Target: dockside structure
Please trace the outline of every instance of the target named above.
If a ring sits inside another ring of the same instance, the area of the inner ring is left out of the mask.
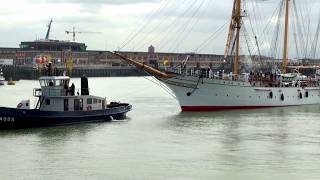
[[[0,48],[0,62],[3,60],[12,61],[13,66],[7,65],[2,66],[6,78],[13,77],[16,79],[37,79],[41,74],[37,67],[37,58],[44,59],[53,63],[55,68],[61,71],[65,68],[67,53],[71,53],[73,61],[73,77],[79,77],[83,74],[96,77],[113,76],[140,76],[147,75],[145,72],[137,70],[129,65],[118,57],[107,51],[99,50],[86,50],[87,46],[83,43],[72,42],[68,41],[49,40],[43,41],[39,41],[21,42],[20,48],[8,48],[6,47]],[[150,46],[147,52],[143,52],[121,51],[120,53],[126,57],[148,64],[161,69],[166,68],[171,68],[180,66],[182,62],[188,58],[188,66],[192,68],[207,68],[218,69],[223,65],[228,66],[229,63],[224,60],[222,55],[210,54],[184,53],[174,53],[156,52],[154,47]],[[246,62],[253,59],[252,66],[259,66],[259,68],[268,67],[273,63],[281,63],[266,57],[259,61],[255,58],[243,56],[240,59],[243,68]],[[316,65],[318,61],[306,60],[301,60],[294,63]]]

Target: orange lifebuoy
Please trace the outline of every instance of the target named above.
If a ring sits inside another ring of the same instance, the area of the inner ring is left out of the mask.
[[[17,105],[17,108],[21,108],[23,105],[24,104],[20,103]]]
[[[91,111],[92,109],[92,107],[91,106],[87,106],[87,111]]]

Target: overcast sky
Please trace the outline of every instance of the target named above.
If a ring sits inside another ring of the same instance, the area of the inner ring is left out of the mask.
[[[134,50],[145,51],[149,45],[153,44],[158,51],[185,52],[192,52],[197,50],[203,53],[211,53],[222,54],[226,37],[227,30],[226,26],[231,14],[233,0],[12,0],[1,2],[0,11],[0,47],[18,47],[20,41],[30,41],[44,38],[49,20],[53,17],[53,23],[50,39],[71,40],[73,36],[65,34],[65,30],[70,30],[75,27],[76,31],[95,32],[102,32],[95,34],[77,34],[76,40],[80,42],[84,42],[88,45],[88,49],[103,50],[115,50],[121,48],[121,50]],[[267,23],[268,19],[272,14],[280,0],[247,0],[252,2],[252,8],[256,5],[254,9],[259,16],[252,16],[253,12],[247,11],[249,16],[262,19]],[[319,16],[320,0],[295,0],[312,3],[310,7],[311,25],[312,32],[315,31]],[[221,29],[216,35],[212,34],[220,28]],[[206,42],[206,40],[211,36],[215,37]]]

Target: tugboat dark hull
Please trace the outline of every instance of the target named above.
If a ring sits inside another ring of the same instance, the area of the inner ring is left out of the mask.
[[[119,120],[126,118],[126,113],[132,109],[132,106],[128,104],[119,104],[115,106],[111,106],[106,109],[102,110],[84,111],[66,112],[50,111],[42,111],[34,109],[30,110],[11,108],[0,107],[0,129],[16,129],[29,128],[40,127],[53,126],[73,124],[79,123],[96,122],[110,121],[114,119]]]

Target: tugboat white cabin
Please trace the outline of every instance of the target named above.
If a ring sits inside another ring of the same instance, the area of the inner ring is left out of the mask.
[[[106,108],[106,100],[105,98],[89,95],[88,83],[87,78],[83,77],[81,80],[82,87],[80,89],[76,89],[73,83],[69,87],[70,78],[67,76],[44,76],[39,79],[41,89],[34,89],[34,96],[39,98],[37,103],[36,108],[42,111],[86,111],[101,110]]]

